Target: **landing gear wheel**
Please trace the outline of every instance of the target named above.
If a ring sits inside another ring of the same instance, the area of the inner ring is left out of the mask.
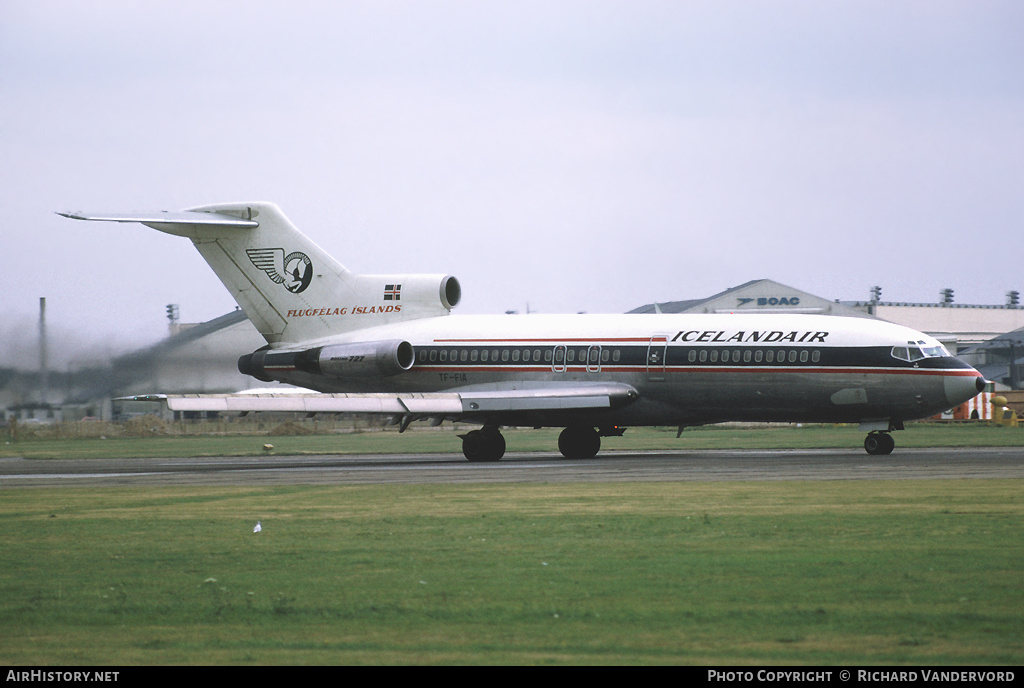
[[[501,459],[504,454],[506,447],[505,439],[497,429],[486,429],[474,430],[462,436],[463,442],[463,454],[471,462],[495,462]]]
[[[582,426],[571,426],[566,428],[560,433],[558,443],[559,451],[568,459],[587,459],[592,458],[599,452],[601,444],[600,434],[592,427]]]
[[[866,438],[864,442],[864,447],[867,453],[871,455],[886,455],[891,454],[895,446],[895,442],[889,433],[883,432],[872,432]]]

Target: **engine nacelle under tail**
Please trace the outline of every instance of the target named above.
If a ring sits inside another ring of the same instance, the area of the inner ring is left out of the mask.
[[[238,363],[239,371],[263,381],[277,380],[280,375],[296,372],[339,379],[377,377],[390,377],[411,370],[415,360],[414,346],[403,340],[390,341],[366,342],[322,346],[300,351],[278,351],[263,349],[240,357]]]

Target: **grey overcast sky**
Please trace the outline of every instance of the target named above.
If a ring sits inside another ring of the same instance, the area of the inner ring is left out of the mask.
[[[936,302],[941,288],[952,287],[959,303],[1000,304],[1010,288],[1024,291],[1021,244],[1024,172],[1024,3],[987,1],[590,0],[289,2],[0,0],[0,239],[7,277],[0,295],[0,365],[10,364],[34,346],[39,297],[47,297],[48,323],[66,359],[81,342],[117,351],[152,342],[166,334],[165,304],[178,303],[183,321],[203,321],[232,310],[235,304],[188,241],[135,225],[84,223],[58,217],[55,210],[171,210],[212,203],[257,200],[275,201],[300,229],[355,272],[455,273],[464,285],[462,312],[621,312],[645,303],[707,296],[750,279],[769,278],[832,299],[862,299],[876,283],[887,300]]]

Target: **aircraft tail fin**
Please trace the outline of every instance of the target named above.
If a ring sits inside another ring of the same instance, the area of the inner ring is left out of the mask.
[[[119,214],[58,213],[72,219],[141,223],[165,233],[188,237],[270,345],[281,346],[403,320],[447,314],[458,302],[462,292],[456,279],[446,275],[358,275],[349,271],[294,227],[275,204],[269,203],[245,203],[199,207],[177,212]]]

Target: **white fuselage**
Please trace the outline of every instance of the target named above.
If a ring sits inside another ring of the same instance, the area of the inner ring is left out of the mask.
[[[275,369],[272,378],[324,392],[424,392],[521,388],[562,383],[615,382],[630,385],[640,392],[638,401],[620,408],[559,413],[509,413],[500,424],[559,426],[578,421],[625,425],[683,425],[733,421],[865,422],[907,420],[932,416],[978,394],[980,373],[946,353],[936,340],[912,329],[872,319],[811,315],[564,315],[447,316],[390,324],[302,344],[303,348],[350,342],[402,340],[412,345],[416,359],[409,370],[390,376],[349,378],[309,374],[283,366]],[[917,357],[902,355],[908,346],[920,353]]]

